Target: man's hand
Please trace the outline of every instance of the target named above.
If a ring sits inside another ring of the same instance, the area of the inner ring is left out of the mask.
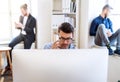
[[[60,47],[59,40],[55,42],[54,42],[51,48],[54,49],[60,49]]]
[[[15,22],[15,27],[18,29],[20,29],[24,26],[20,23]]]
[[[109,29],[107,32],[107,36],[109,37],[112,36],[112,33]]]

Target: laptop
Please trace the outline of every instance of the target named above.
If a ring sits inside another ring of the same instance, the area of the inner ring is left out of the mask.
[[[63,50],[33,50],[35,49],[25,50],[22,49],[18,50],[13,50],[13,82],[107,82],[108,64],[108,53],[106,49],[87,49]]]

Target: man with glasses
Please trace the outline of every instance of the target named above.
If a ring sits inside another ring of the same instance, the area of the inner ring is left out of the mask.
[[[74,29],[72,25],[66,22],[62,23],[58,28],[58,32],[59,40],[57,40],[57,41],[53,43],[49,43],[44,46],[44,49],[75,49],[75,45],[73,43]]]

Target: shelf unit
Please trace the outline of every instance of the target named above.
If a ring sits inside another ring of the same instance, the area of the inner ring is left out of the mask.
[[[58,40],[58,34],[57,30],[58,32],[58,27],[61,23],[66,22],[68,22],[72,24],[75,29],[74,36],[74,44],[77,45],[75,46],[79,48],[79,44],[80,38],[79,40],[80,21],[80,0],[52,0],[52,17],[51,32],[51,42],[56,42],[54,41]]]

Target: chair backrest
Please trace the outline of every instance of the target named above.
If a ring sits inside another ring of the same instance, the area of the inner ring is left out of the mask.
[[[37,40],[38,32],[37,27],[38,29],[37,25],[37,21],[36,23],[36,27],[34,28],[35,38],[35,43],[34,41],[35,45],[35,49],[39,48],[37,46]]]

